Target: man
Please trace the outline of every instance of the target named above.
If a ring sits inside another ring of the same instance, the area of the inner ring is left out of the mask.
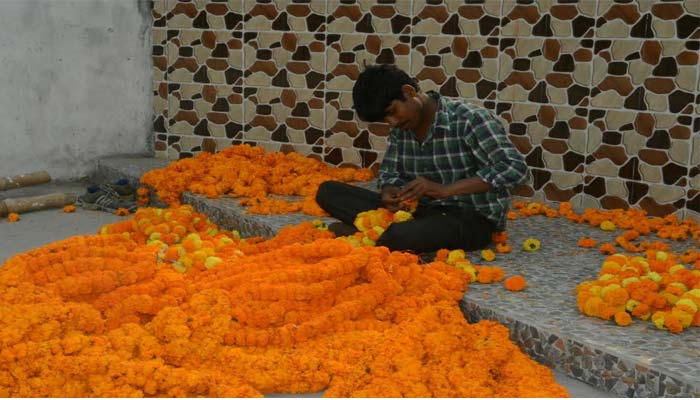
[[[413,220],[392,224],[380,237],[376,244],[393,250],[412,251],[418,253],[435,251],[441,248],[473,250],[486,247],[490,243],[492,233],[505,229],[509,197],[508,190],[525,179],[528,170],[523,158],[508,138],[502,125],[489,111],[459,100],[447,99],[434,92],[421,93],[416,81],[394,65],[374,65],[366,68],[359,76],[353,88],[354,107],[360,119],[369,122],[386,122],[392,127],[388,146],[379,170],[378,183],[381,193],[338,182],[328,181],[320,185],[316,199],[319,205],[331,215],[350,227],[359,212],[384,207],[392,211],[399,210],[404,202],[420,200]],[[336,227],[335,232],[345,231]]]

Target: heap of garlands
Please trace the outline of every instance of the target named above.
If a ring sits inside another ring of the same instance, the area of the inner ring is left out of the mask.
[[[416,256],[371,246],[354,246],[309,222],[283,229],[274,239],[240,238],[234,233],[220,230],[187,206],[168,210],[142,209],[128,220],[102,228],[99,235],[71,237],[13,257],[0,268],[0,396],[7,397],[254,396],[269,392],[304,393],[326,389],[325,395],[336,397],[432,397],[565,397],[567,392],[554,381],[551,371],[528,358],[508,338],[508,329],[494,322],[467,323],[457,306],[469,279],[468,273],[441,261],[420,265]]]
[[[216,154],[203,152],[194,157],[173,162],[165,168],[149,171],[142,178],[142,183],[154,188],[159,199],[172,206],[180,205],[180,197],[183,192],[188,191],[211,198],[227,195],[231,197],[241,197],[240,203],[249,207],[248,212],[259,214],[277,214],[299,212],[318,216],[325,215],[324,211],[315,203],[315,197],[319,184],[329,180],[347,182],[366,181],[372,179],[373,175],[370,169],[337,168],[331,167],[317,160],[302,156],[296,153],[265,152],[263,148],[246,145],[238,145],[227,148]],[[291,196],[302,196],[304,200],[291,202],[273,197],[274,195]]]
[[[581,215],[573,212],[569,203],[561,203],[558,211],[543,204],[515,202],[516,211],[511,212],[509,219],[534,215],[544,215],[548,217],[562,216],[576,223],[585,223],[606,231],[622,230],[613,242],[600,244],[599,252],[609,255],[603,263],[597,279],[581,283],[577,288],[577,301],[580,312],[588,316],[614,321],[621,326],[631,325],[634,318],[651,321],[656,327],[674,333],[679,333],[691,326],[700,326],[700,252],[697,247],[700,242],[700,225],[690,219],[681,221],[674,214],[663,217],[648,217],[645,211],[636,209],[623,209],[607,210],[587,209]],[[692,240],[695,244],[679,254],[672,253],[668,244],[659,240],[634,242],[639,238],[653,234],[661,239],[681,241]],[[587,236],[579,240],[578,245],[585,248],[592,248],[598,245],[597,241]],[[618,247],[629,253],[640,253],[639,256],[618,254]]]

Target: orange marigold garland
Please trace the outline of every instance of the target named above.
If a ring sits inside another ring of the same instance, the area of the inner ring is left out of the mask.
[[[194,157],[177,161],[164,168],[147,172],[142,178],[142,183],[155,189],[159,199],[170,205],[179,205],[181,193],[188,191],[212,198],[224,195],[243,198],[240,203],[249,207],[249,212],[263,214],[277,214],[301,211],[311,215],[326,215],[314,200],[319,185],[324,181],[333,180],[346,182],[371,180],[373,173],[368,169],[340,168],[331,167],[317,160],[294,153],[265,152],[263,148],[246,145],[238,145],[227,148],[216,154],[203,152]],[[289,202],[274,198],[275,195],[292,196],[302,196],[303,200],[296,202]]]
[[[1,396],[102,397],[168,396],[249,397],[269,392],[302,393],[326,389],[326,396],[515,397],[563,397],[568,393],[554,381],[551,371],[528,358],[508,338],[508,329],[492,321],[468,324],[457,306],[469,277],[467,272],[441,262],[420,265],[416,255],[389,252],[386,248],[355,247],[310,223],[288,228],[272,239],[244,238],[212,228],[209,222],[187,208],[157,211],[143,208],[128,220],[104,227],[99,235],[74,237],[11,257],[0,270],[0,392]],[[166,262],[156,262],[162,251],[178,245],[197,252],[195,233],[203,243],[211,240],[218,262],[214,267],[177,272]],[[471,379],[446,379],[450,376],[467,376]]]

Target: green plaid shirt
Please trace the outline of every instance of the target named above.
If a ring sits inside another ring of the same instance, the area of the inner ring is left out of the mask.
[[[400,187],[420,176],[442,184],[448,184],[467,178],[478,176],[493,187],[490,192],[454,196],[443,199],[421,198],[421,205],[454,206],[474,209],[494,223],[501,230],[505,229],[509,200],[508,190],[524,180],[527,174],[527,167],[522,156],[508,138],[503,126],[490,111],[459,100],[449,100],[432,91],[428,93],[438,104],[436,116],[424,142],[418,142],[412,132],[393,128],[390,133],[389,144],[379,170],[378,185],[380,189],[388,185]]]

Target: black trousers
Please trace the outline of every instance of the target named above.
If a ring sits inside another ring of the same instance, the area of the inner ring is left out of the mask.
[[[388,247],[391,251],[411,251],[416,253],[433,252],[442,248],[451,249],[477,250],[486,247],[491,241],[491,236],[496,230],[495,225],[476,211],[454,207],[433,207],[419,206],[412,220],[400,223],[392,223],[375,244]],[[327,212],[344,223],[352,226],[357,213],[384,207],[380,193],[335,181],[326,181],[319,186],[316,198],[317,203]]]

